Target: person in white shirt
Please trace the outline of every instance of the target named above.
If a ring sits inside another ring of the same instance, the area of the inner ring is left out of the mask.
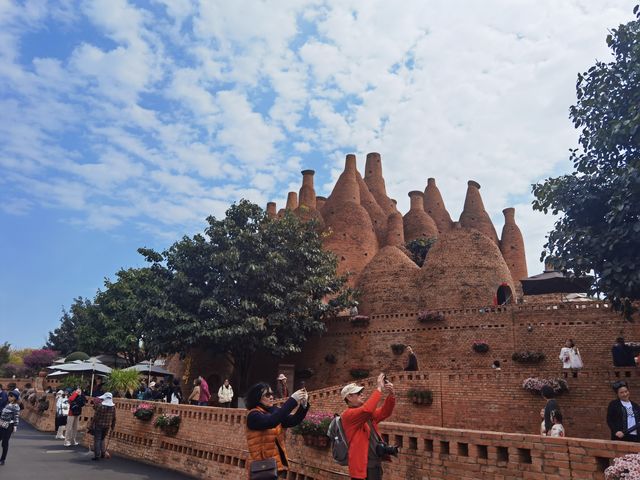
[[[628,386],[625,381],[617,381],[613,384],[613,388],[617,395],[617,399],[610,401],[607,412],[607,423],[611,432],[611,439],[632,442],[640,442],[640,435],[637,430],[638,424],[640,421],[640,407],[637,403],[630,401],[630,394]]]
[[[563,364],[563,369],[568,369],[577,370],[582,368],[583,364],[579,350],[572,339],[566,339],[565,346],[561,349],[559,357]]]
[[[564,428],[562,424],[562,414],[557,410],[552,411],[552,417],[553,425],[550,431],[548,436],[555,437],[565,437],[565,432]]]
[[[223,385],[221,385],[218,391],[218,401],[221,407],[229,408],[231,406],[231,402],[233,398],[234,394],[233,390],[230,384],[229,379],[225,379]]]

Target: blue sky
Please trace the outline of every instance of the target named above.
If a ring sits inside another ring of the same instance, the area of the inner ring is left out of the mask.
[[[143,264],[135,250],[144,245],[162,250],[183,235],[201,231],[207,215],[221,216],[229,204],[244,197],[263,205],[274,199],[282,207],[288,190],[299,190],[301,169],[315,168],[317,194],[327,194],[342,168],[345,154],[356,153],[361,171],[367,151],[381,152],[387,188],[404,213],[408,207],[407,192],[425,187],[427,177],[435,177],[452,217],[459,217],[468,179],[479,181],[485,205],[500,232],[503,207],[516,206],[516,219],[525,235],[530,275],[542,270],[538,257],[553,219],[531,211],[530,183],[569,170],[568,152],[578,138],[568,119],[568,108],[575,100],[575,76],[599,59],[610,59],[605,43],[608,29],[630,20],[634,2],[607,0],[449,2],[445,1],[357,1],[281,0],[275,1],[110,0],[53,2],[0,0],[0,248],[3,268],[0,278],[0,339],[17,347],[40,346],[76,296],[92,297],[105,279],[120,269]]]

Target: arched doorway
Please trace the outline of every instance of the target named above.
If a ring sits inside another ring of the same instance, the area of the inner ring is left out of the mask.
[[[497,291],[497,305],[507,305],[513,303],[513,294],[511,288],[506,284],[502,284]]]

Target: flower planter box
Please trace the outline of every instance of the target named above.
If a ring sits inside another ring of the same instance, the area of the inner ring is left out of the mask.
[[[445,318],[443,314],[439,312],[431,311],[423,311],[418,314],[417,320],[421,323],[439,322],[444,320]]]
[[[406,349],[406,345],[402,344],[391,344],[391,349],[393,353],[397,355],[401,355],[405,350]]]
[[[545,359],[544,353],[540,352],[524,351],[519,352],[514,352],[512,355],[512,360],[519,363],[528,364],[537,364],[541,362]]]
[[[363,369],[355,368],[350,370],[350,372],[351,376],[355,379],[360,379],[369,377],[370,373],[371,372],[367,369]]]
[[[427,389],[423,390],[417,389],[412,389],[407,392],[407,396],[414,404],[419,405],[431,405],[433,402],[433,392]]]
[[[351,317],[350,322],[352,327],[365,327],[369,325],[370,321],[369,317],[367,316],[361,315],[358,315]]]
[[[489,346],[487,343],[483,342],[475,342],[472,346],[473,350],[477,353],[487,353],[489,350]]]

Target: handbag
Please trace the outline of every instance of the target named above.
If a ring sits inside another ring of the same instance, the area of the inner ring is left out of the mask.
[[[270,458],[262,460],[258,460],[251,462],[250,467],[250,471],[249,480],[277,480],[278,476],[277,468],[277,464],[275,458]]]
[[[7,429],[9,428],[10,422],[8,421],[0,420],[0,428]]]

